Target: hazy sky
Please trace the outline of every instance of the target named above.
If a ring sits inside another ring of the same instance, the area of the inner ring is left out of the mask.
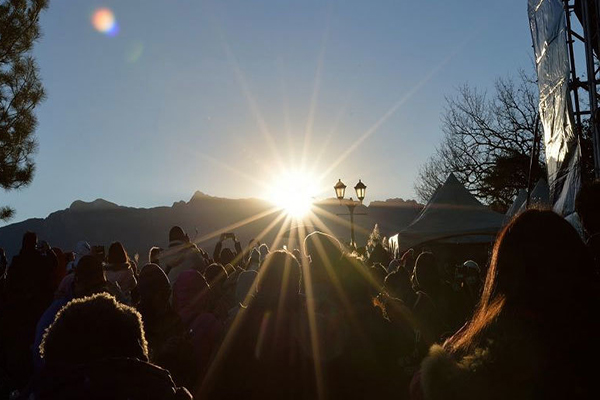
[[[309,168],[322,177],[320,198],[334,196],[332,187],[340,177],[350,188],[361,178],[368,186],[366,202],[394,197],[414,198],[413,184],[419,167],[431,155],[441,138],[440,117],[447,96],[463,83],[490,88],[497,76],[516,75],[519,68],[531,70],[532,51],[525,0],[391,1],[322,1],[176,0],[76,1],[54,0],[41,20],[44,35],[34,50],[48,96],[39,109],[37,170],[33,183],[22,191],[5,193],[0,202],[17,208],[14,222],[33,217],[46,217],[50,212],[68,207],[76,198],[89,201],[100,197],[127,206],[152,207],[189,199],[196,189],[218,197],[264,197],[272,176],[287,168]],[[113,11],[118,27],[111,36],[95,30],[91,20],[94,11],[103,6]]]

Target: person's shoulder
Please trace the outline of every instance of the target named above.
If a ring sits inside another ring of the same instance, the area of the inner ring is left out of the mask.
[[[428,356],[423,361],[421,365],[421,385],[425,399],[436,399],[459,398],[461,393],[466,394],[469,383],[469,368],[462,364],[458,361],[440,345],[434,345],[430,348]]]
[[[494,345],[492,341],[487,341],[485,345],[476,348],[467,354],[460,356],[453,355],[441,346],[436,344],[431,347],[428,355],[421,364],[421,383],[425,399],[469,399],[492,398],[523,398],[514,392],[515,387],[514,382],[509,381],[503,382],[506,377],[499,373],[503,366],[497,364],[494,354]]]

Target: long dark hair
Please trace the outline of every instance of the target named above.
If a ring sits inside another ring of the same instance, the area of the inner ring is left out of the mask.
[[[122,243],[118,241],[115,242],[111,243],[108,252],[107,260],[109,264],[124,264],[130,262],[126,251]]]
[[[565,220],[550,210],[529,210],[515,217],[500,233],[495,244],[480,303],[471,320],[444,344],[445,349],[458,356],[468,354],[492,336],[507,329],[514,331],[515,327],[524,326],[540,330],[536,338],[544,342],[566,332],[576,332],[580,340],[592,338],[597,324],[594,312],[598,313],[598,281],[593,271],[593,264],[585,246],[573,227]],[[555,346],[543,346],[549,350]]]

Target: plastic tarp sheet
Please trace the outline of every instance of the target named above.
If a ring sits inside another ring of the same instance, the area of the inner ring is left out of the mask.
[[[578,138],[574,132],[568,88],[570,68],[568,54],[564,3],[560,0],[528,0],[528,13],[535,57],[540,95],[539,112],[544,131],[544,139],[550,196],[556,212],[566,215],[574,211],[575,198],[581,184],[580,167],[581,151]]]

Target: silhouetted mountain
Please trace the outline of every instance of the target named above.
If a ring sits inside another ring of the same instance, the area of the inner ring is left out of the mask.
[[[171,207],[137,208],[121,206],[102,199],[86,202],[77,200],[67,209],[54,212],[44,219],[36,218],[13,224],[0,228],[0,246],[4,248],[9,256],[15,255],[20,248],[23,234],[27,231],[35,231],[39,238],[68,251],[72,249],[79,240],[86,240],[92,245],[101,244],[105,246],[116,240],[123,242],[131,256],[138,252],[141,262],[146,262],[148,249],[154,245],[166,247],[168,243],[168,231],[174,225],[179,225],[205,250],[211,252],[221,232],[235,232],[244,246],[251,238],[262,237],[261,241],[272,245],[277,235],[297,226],[298,222],[292,222],[266,201],[257,199],[231,199],[212,197],[197,190],[188,202],[182,201],[174,203]],[[379,203],[368,206],[358,206],[355,210],[355,227],[357,243],[364,244],[374,224],[378,223],[383,236],[393,235],[410,223],[418,213],[422,206],[415,203],[399,202]],[[346,242],[350,236],[350,224],[348,215],[348,209],[334,198],[315,203],[313,210],[318,219],[312,222],[306,222],[307,230],[319,229],[328,231]],[[278,243],[278,247],[287,243],[287,239]],[[289,243],[289,246],[298,247],[299,243]]]

